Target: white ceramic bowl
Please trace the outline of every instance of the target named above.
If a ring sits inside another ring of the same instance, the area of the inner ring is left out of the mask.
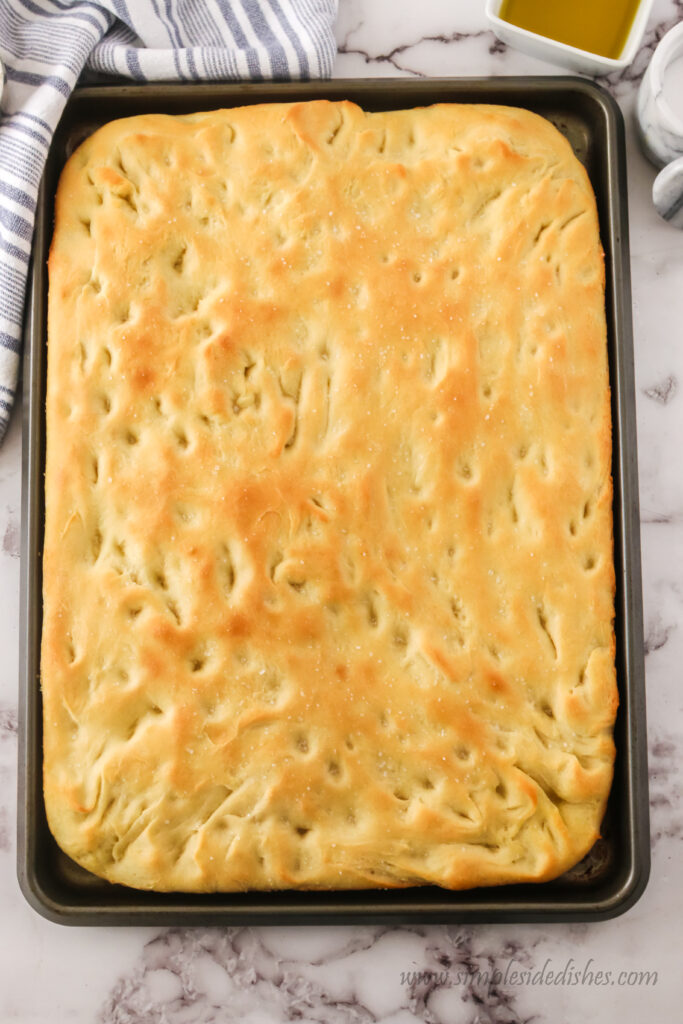
[[[645,154],[658,168],[662,168],[653,185],[653,203],[662,217],[677,228],[683,229],[683,119],[669,106],[668,99],[669,94],[665,86],[665,73],[668,66],[683,57],[683,22],[679,22],[659,42],[641,84],[638,95],[636,115],[640,141]]]
[[[577,72],[589,75],[605,75],[622,70],[632,62],[639,48],[654,0],[641,0],[621,55],[618,59],[604,57],[560,42],[519,27],[501,19],[499,15],[504,0],[487,0],[486,13],[489,22],[496,36],[504,42],[534,57],[561,65]],[[572,0],[563,0],[568,4]]]

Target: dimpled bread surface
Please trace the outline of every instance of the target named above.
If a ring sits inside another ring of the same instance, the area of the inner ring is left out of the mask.
[[[143,115],[106,124],[73,153],[60,179],[50,260],[43,639],[44,785],[49,826],[63,850],[92,873],[125,885],[163,891],[389,887],[433,883],[450,888],[551,879],[577,862],[597,839],[612,776],[617,695],[614,669],[611,444],[603,266],[594,195],[568,143],[549,122],[525,110],[473,104],[367,114],[351,103],[314,102],[237,108],[187,116]]]

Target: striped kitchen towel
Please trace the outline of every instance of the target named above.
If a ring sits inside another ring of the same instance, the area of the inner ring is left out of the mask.
[[[329,77],[336,51],[333,30],[338,0],[0,0],[0,53],[5,75],[0,121],[0,443],[5,434],[15,392],[21,347],[23,309],[37,192],[50,140],[69,95],[83,69],[145,81],[151,80],[300,79]]]

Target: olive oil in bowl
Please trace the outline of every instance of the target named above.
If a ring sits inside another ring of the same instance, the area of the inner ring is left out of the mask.
[[[499,18],[518,27],[576,48],[612,59],[620,58],[628,37],[641,0],[504,0],[499,11]]]

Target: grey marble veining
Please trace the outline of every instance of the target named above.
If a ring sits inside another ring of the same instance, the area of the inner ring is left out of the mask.
[[[0,841],[0,1022],[92,1024],[222,1024],[233,1021],[266,1024],[295,1020],[335,1024],[462,1024],[551,1024],[618,1019],[624,1024],[680,1017],[680,922],[683,918],[683,688],[680,683],[683,648],[683,378],[683,235],[657,218],[650,197],[655,172],[638,149],[632,124],[636,89],[655,44],[669,27],[683,18],[683,0],[658,0],[639,55],[631,69],[605,82],[621,103],[627,123],[642,530],[653,859],[651,881],[643,897],[625,917],[600,924],[457,927],[250,929],[66,929],[40,919],[22,900],[15,878],[15,851],[20,470],[20,409],[16,410],[0,462]],[[554,74],[563,72],[501,45],[486,28],[482,2],[450,0],[340,0],[336,76]],[[577,984],[548,982],[550,971],[577,977]],[[610,983],[598,982],[597,973],[610,971]]]
[[[276,1021],[298,1019],[325,1024],[364,1024],[377,1021],[428,1021],[438,1024],[460,1020],[511,1023],[532,1019],[503,979],[513,971],[534,971],[533,944],[508,939],[504,944],[478,937],[472,929],[441,928],[355,929],[341,947],[303,961],[281,954],[277,937],[274,943],[255,930],[171,930],[148,943],[138,964],[128,976],[118,981],[101,1011],[100,1024],[168,1024],[232,1020]],[[375,967],[380,985],[372,986],[358,976],[362,961]],[[226,1019],[218,1008],[229,1005],[231,1015]],[[390,968],[397,959],[409,966]]]
[[[649,398],[663,405],[667,404],[676,396],[678,389],[678,380],[672,373],[664,378],[643,389],[643,393]]]

